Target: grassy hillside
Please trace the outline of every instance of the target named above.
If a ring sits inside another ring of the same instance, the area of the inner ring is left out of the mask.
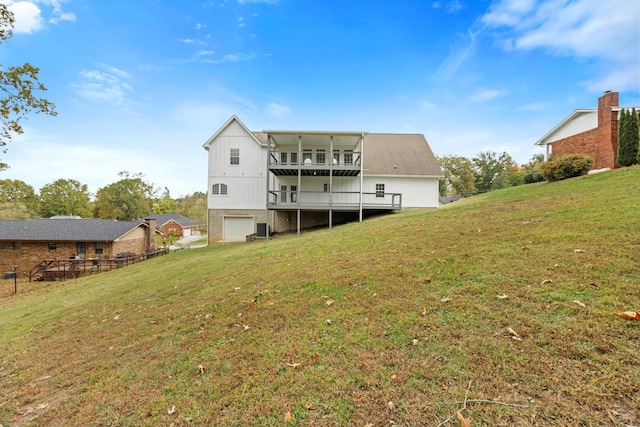
[[[0,299],[0,425],[197,425],[258,426],[296,425],[413,426],[461,425],[455,415],[457,409],[475,425],[636,425],[640,424],[640,323],[615,316],[615,311],[640,311],[640,167],[635,167],[551,184],[541,183],[499,191],[458,202],[440,210],[412,211],[263,243],[217,246],[180,252],[99,276],[58,283]]]

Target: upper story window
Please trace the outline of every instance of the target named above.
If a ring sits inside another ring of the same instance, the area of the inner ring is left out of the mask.
[[[325,150],[317,150],[316,153],[316,163],[319,164],[325,164]]]
[[[240,161],[240,152],[239,148],[231,148],[230,151],[230,165],[239,165]]]
[[[212,195],[227,195],[227,185],[223,183],[217,183],[212,185]]]
[[[287,152],[281,152],[280,155],[280,163],[286,165],[287,163]]]
[[[353,164],[353,150],[344,150],[344,163],[347,164]]]
[[[302,160],[304,164],[308,165],[312,164],[312,150],[308,149],[304,149],[302,155]]]

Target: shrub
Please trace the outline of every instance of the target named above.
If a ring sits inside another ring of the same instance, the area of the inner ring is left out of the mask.
[[[565,155],[567,156],[554,157],[538,166],[541,174],[545,180],[551,182],[584,175],[592,168],[594,162],[592,158],[584,155]]]
[[[536,170],[531,170],[533,171],[528,171],[523,177],[524,183],[527,184],[544,181],[545,180],[540,171]]]

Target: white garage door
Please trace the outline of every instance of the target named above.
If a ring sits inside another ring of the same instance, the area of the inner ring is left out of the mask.
[[[246,236],[254,233],[254,221],[253,217],[224,217],[224,240],[234,240],[245,241]]]

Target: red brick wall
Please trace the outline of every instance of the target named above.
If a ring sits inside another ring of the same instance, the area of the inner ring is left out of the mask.
[[[552,147],[552,154],[556,156],[574,154],[580,154],[589,156],[594,159],[594,169],[605,168],[614,168],[616,165],[618,130],[618,116],[616,111],[612,111],[612,107],[618,106],[619,100],[619,94],[616,92],[608,92],[598,99],[598,127],[594,129],[553,142]]]

